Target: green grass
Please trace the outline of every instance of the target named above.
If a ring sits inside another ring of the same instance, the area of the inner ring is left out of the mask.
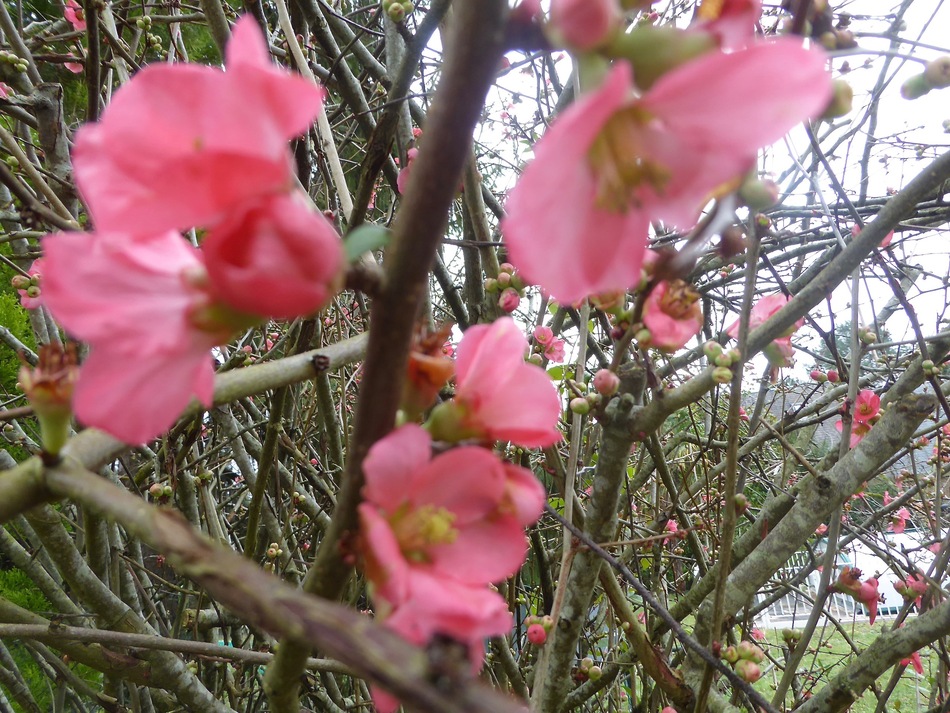
[[[819,628],[798,668],[799,671],[810,671],[818,680],[812,683],[816,692],[841,671],[857,655],[840,632],[829,624],[824,628]],[[938,667],[938,658],[925,648],[920,652],[924,675],[918,675],[910,665],[904,671],[887,704],[890,711],[898,710],[904,713],[928,710],[929,696]],[[860,653],[893,624],[885,620],[878,620],[873,628],[866,623],[843,622],[845,631]],[[763,677],[756,685],[757,689],[770,699],[782,675],[782,670],[763,665]],[[782,660],[782,639],[780,630],[765,630],[767,641],[759,642],[760,646],[778,660]],[[874,713],[878,699],[869,689],[850,709],[851,713]],[[889,669],[877,682],[878,687],[883,693],[889,683],[893,669]]]

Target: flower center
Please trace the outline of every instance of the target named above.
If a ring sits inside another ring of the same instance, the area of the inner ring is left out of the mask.
[[[700,309],[698,303],[700,296],[696,289],[683,280],[677,279],[670,282],[665,293],[660,300],[660,308],[664,313],[677,320],[683,320],[694,317]]]
[[[456,540],[458,532],[454,525],[456,515],[447,509],[429,504],[412,509],[402,508],[391,517],[390,523],[402,551],[407,560],[419,563],[429,562],[427,550],[434,545],[450,544]]]
[[[659,193],[670,179],[669,170],[644,157],[642,129],[652,117],[635,105],[617,112],[609,119],[594,141],[588,155],[589,162],[596,178],[596,203],[604,210],[623,212],[641,204],[634,192],[644,184],[650,185]]]

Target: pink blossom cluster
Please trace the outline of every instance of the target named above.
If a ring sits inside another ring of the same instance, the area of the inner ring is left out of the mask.
[[[708,51],[683,62],[672,62],[655,77],[638,62],[655,58],[624,55],[622,40],[608,48],[620,17],[618,0],[554,0],[551,20],[560,36],[577,52],[601,52],[613,62],[598,86],[588,91],[558,117],[534,148],[534,158],[508,197],[502,229],[511,259],[528,282],[537,284],[558,300],[570,304],[595,293],[624,290],[639,282],[651,223],[658,222],[683,230],[693,227],[709,198],[723,195],[754,166],[757,151],[775,141],[801,121],[819,116],[831,98],[832,86],[822,51],[804,48],[798,38],[786,37],[768,41],[753,41],[752,32],[761,9],[756,1],[727,3],[718,17],[701,17],[693,27],[668,40],[671,55],[697,36],[708,38]]]
[[[91,346],[74,395],[77,418],[130,443],[143,443],[169,427],[193,397],[210,406],[213,388],[213,364],[209,350],[268,318],[286,319],[314,313],[334,294],[343,264],[342,248],[335,230],[296,189],[292,158],[287,141],[307,130],[320,108],[324,92],[308,81],[271,65],[267,45],[253,18],[239,20],[227,49],[226,70],[189,64],[148,66],[117,92],[98,124],[84,126],[77,134],[73,158],[76,180],[96,231],[50,235],[44,239],[43,301],[70,334]],[[204,231],[200,250],[179,233],[194,227]]]
[[[554,444],[560,437],[557,426],[561,408],[555,387],[543,369],[525,361],[529,343],[512,318],[503,317],[492,324],[469,327],[456,349],[456,398],[437,406],[424,427],[406,424],[374,444],[364,461],[364,501],[359,507],[361,524],[359,549],[378,615],[386,625],[413,643],[423,645],[439,634],[466,644],[474,671],[481,667],[484,637],[508,633],[513,622],[504,599],[488,586],[514,574],[522,564],[527,548],[524,529],[539,517],[545,501],[545,490],[530,471],[503,461],[489,448],[498,439],[529,447]],[[397,701],[383,691],[373,690],[377,709],[383,713],[396,709]],[[478,445],[462,444],[432,457],[432,439],[453,443],[477,441]]]
[[[565,359],[565,343],[563,339],[555,337],[551,328],[544,325],[538,325],[533,331],[533,336],[535,341],[542,352],[545,359],[555,363],[562,363]]]

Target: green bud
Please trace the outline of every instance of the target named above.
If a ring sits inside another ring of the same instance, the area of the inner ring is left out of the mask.
[[[713,36],[699,32],[691,32],[668,26],[641,25],[626,33],[618,33],[604,51],[609,57],[626,59],[636,67],[635,80],[638,87],[644,91],[648,89],[665,73],[716,48],[718,42]]]
[[[833,82],[833,93],[832,98],[821,117],[823,119],[828,120],[844,116],[851,112],[853,105],[853,100],[854,96],[853,89],[848,82],[836,78]]]
[[[570,400],[569,407],[571,412],[580,415],[584,415],[590,413],[590,404],[586,398],[580,397]]]
[[[933,88],[924,74],[919,74],[910,78],[903,83],[900,90],[903,98],[907,100],[913,100],[921,97],[930,92]]]
[[[721,384],[725,384],[731,382],[733,375],[732,370],[727,367],[716,367],[713,371],[712,377],[715,382]]]

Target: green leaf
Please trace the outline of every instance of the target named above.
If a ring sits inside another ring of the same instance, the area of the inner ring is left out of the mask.
[[[548,368],[547,372],[551,378],[555,381],[561,381],[564,377],[564,366],[554,366],[556,367]]]
[[[344,241],[344,248],[347,261],[353,264],[363,253],[384,247],[390,242],[391,236],[389,230],[380,226],[368,224],[364,224],[349,233]]]

